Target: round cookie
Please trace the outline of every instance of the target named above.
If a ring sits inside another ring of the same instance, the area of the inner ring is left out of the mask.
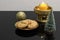
[[[22,21],[17,21],[19,22],[16,22],[15,26],[17,27],[15,28],[22,29],[24,28],[28,25]]]
[[[28,26],[29,29],[36,29],[38,27],[38,23],[34,20],[30,20],[30,24]]]
[[[24,30],[32,30],[37,28],[38,26],[38,24],[35,20],[27,19],[25,20],[24,20],[16,22],[15,27],[16,25],[16,28]]]

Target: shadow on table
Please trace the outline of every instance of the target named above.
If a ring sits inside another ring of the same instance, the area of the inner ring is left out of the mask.
[[[37,29],[31,30],[24,30],[16,29],[15,32],[18,36],[25,37],[31,37],[37,35],[40,37],[42,36],[40,35],[45,35],[45,38],[43,39],[48,40],[56,40],[54,38],[54,34],[52,33],[44,32],[44,24],[46,23],[39,23],[39,27]]]
[[[52,33],[46,32],[44,36],[44,33],[43,35],[39,33],[38,35],[39,37],[43,36],[43,39],[46,40],[55,40],[55,38],[54,33]]]
[[[39,31],[35,30],[24,30],[16,29],[15,32],[18,36],[25,37],[31,37],[36,35],[40,32]]]
[[[47,31],[46,35],[45,40],[55,40],[54,33],[48,33]]]

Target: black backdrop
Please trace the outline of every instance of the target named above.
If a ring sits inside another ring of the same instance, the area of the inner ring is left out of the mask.
[[[14,24],[16,21],[16,17],[15,17],[17,12],[19,11],[0,11],[0,40],[41,40],[40,36],[39,35],[35,35],[31,37],[24,37],[18,36],[15,32],[16,28],[15,28]],[[57,29],[54,36],[55,38],[55,40],[60,40],[60,12],[58,11],[54,11],[54,13],[56,24],[56,29]],[[35,19],[36,19],[36,13],[35,15],[33,11],[25,11],[28,17],[28,18]]]

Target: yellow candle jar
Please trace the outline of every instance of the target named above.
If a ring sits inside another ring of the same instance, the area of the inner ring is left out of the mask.
[[[47,22],[48,21],[48,17],[51,12],[52,12],[52,8],[47,4],[43,2],[42,3],[35,7],[34,10],[34,11],[37,15],[38,21],[41,22]]]

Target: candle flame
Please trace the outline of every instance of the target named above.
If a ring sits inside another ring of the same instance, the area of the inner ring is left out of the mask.
[[[45,4],[45,2],[40,3],[43,4]]]
[[[38,6],[42,6],[43,7],[48,5],[44,2],[43,2]]]

